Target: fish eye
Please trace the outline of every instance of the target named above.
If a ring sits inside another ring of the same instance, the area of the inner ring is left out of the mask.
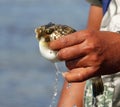
[[[50,34],[55,30],[51,28],[45,30],[46,34]]]

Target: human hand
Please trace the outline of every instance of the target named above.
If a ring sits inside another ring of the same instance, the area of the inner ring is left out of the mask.
[[[97,76],[109,74],[118,72],[120,67],[120,48],[119,50],[120,44],[120,34],[114,33],[112,32],[98,31],[82,30],[84,31],[79,31],[68,35],[61,38],[50,43],[50,45],[51,49],[55,50],[59,50],[58,54],[58,58],[61,60],[65,60],[66,64],[66,65],[69,69],[69,72],[67,72],[63,73],[63,75],[69,83],[70,82],[80,82],[88,79],[92,77]]]

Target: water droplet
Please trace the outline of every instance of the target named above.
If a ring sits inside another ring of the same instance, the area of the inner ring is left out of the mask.
[[[77,107],[77,105],[75,104],[71,107]]]
[[[67,87],[65,88],[69,89],[72,85],[72,83],[68,83]]]
[[[56,93],[55,91],[54,96],[57,96],[57,92]]]
[[[62,74],[60,71],[60,70],[57,63],[54,63],[56,70],[56,75],[61,74]]]
[[[60,71],[58,66],[57,63],[54,63],[56,70],[55,74],[56,74],[55,78],[55,82],[53,90],[53,94],[51,104],[50,103],[49,107],[56,107],[56,98],[58,94],[58,78],[59,74],[62,74]]]

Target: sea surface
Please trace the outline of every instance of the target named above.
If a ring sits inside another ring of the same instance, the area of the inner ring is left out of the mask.
[[[0,107],[49,107],[50,101],[51,103],[51,98],[53,93],[53,89],[55,80],[55,70],[54,65],[50,62],[41,57],[40,52],[39,54],[38,42],[35,37],[34,29],[39,26],[50,22],[54,22],[60,24],[66,24],[78,30],[80,30],[85,29],[88,15],[88,12],[89,6],[85,0],[0,0]],[[64,79],[60,74],[59,78],[58,89],[58,98],[60,93]],[[62,62],[62,66],[61,71],[67,70],[66,69],[66,68]]]

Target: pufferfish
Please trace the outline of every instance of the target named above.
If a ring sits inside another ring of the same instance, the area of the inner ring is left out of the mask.
[[[36,37],[39,42],[39,49],[42,56],[48,60],[54,62],[54,63],[58,61],[60,60],[57,57],[57,51],[51,50],[49,47],[49,43],[52,41],[67,35],[68,34],[76,32],[76,30],[69,26],[65,25],[57,24],[55,24],[51,22],[45,25],[43,25],[35,29]],[[93,89],[93,96],[95,97],[101,94],[103,94],[104,89],[103,82],[100,76],[99,77],[95,77],[91,78]]]

